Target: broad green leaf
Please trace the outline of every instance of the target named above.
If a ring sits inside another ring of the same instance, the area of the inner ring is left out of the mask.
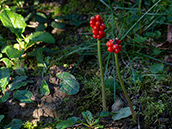
[[[65,25],[67,24],[63,23],[51,22],[51,26],[54,28],[63,29],[67,26]]]
[[[14,97],[15,98],[21,102],[22,103],[33,103],[33,101],[31,99],[32,95],[33,95],[31,91],[23,90],[17,90],[16,92],[15,90]]]
[[[48,43],[55,43],[55,39],[54,38],[50,33],[46,32],[36,31],[38,32],[33,33],[26,38],[26,42],[27,40],[28,44],[26,44],[25,48],[27,49],[28,48],[35,44],[35,43],[40,41]]]
[[[42,80],[41,86],[40,89],[41,95],[46,95],[50,93],[50,91],[47,83],[46,80]]]
[[[1,68],[0,69],[0,86],[2,89],[3,93],[5,93],[5,91],[6,87],[9,82],[10,74],[10,72],[8,68],[3,67]]]
[[[62,82],[60,84],[61,87],[60,88],[61,91],[69,95],[77,94],[79,92],[80,86],[78,82],[75,77],[71,74],[67,72],[61,72],[63,73],[58,73],[56,74],[57,78],[62,79]]]
[[[12,65],[11,61],[7,58],[2,58],[0,61],[4,62],[7,67],[10,68]]]
[[[144,43],[145,42],[147,38],[146,37],[138,36],[139,37],[135,37],[134,40],[136,42],[140,43]]]
[[[35,31],[41,31],[45,30],[46,27],[47,29],[47,24],[40,23],[42,24],[39,24]]]
[[[163,64],[158,63],[153,65],[150,67],[150,69],[151,73],[156,74],[162,72],[164,68]]]
[[[0,123],[4,117],[4,115],[0,115]]]
[[[132,115],[131,111],[129,107],[124,107],[126,108],[122,108],[118,111],[112,112],[115,113],[112,117],[113,120],[116,121],[114,120],[119,120],[123,118],[125,118],[131,115]],[[133,108],[135,109],[134,105]]]
[[[44,23],[48,22],[47,21],[47,18],[45,14],[40,12],[37,12],[35,16],[35,20],[39,22],[39,24]]]
[[[68,118],[68,119],[57,124],[56,127],[58,129],[66,129],[66,128],[71,126],[78,122],[79,121],[81,121],[80,118],[76,117],[70,117],[72,118]]]
[[[0,57],[1,59],[3,55],[0,53]]]
[[[12,47],[13,46],[9,46],[6,48],[6,52],[7,56],[11,59],[13,58],[17,58],[21,57],[24,52],[24,50],[18,50]]]
[[[13,82],[9,85],[9,90],[12,91],[16,89],[18,89],[23,86],[27,86],[25,85],[29,82],[25,79],[27,79],[27,76],[18,76],[16,77],[15,77]]]
[[[107,111],[103,111],[99,114],[99,118],[106,117],[108,117],[110,114],[111,113]]]
[[[92,114],[88,109],[86,112],[82,112],[82,116],[84,117],[88,124],[89,124],[93,122],[93,118]]]
[[[0,19],[5,27],[9,28],[11,32],[16,34],[17,36],[21,36],[21,35],[25,30],[26,24],[24,19],[21,15],[16,13],[9,10],[3,10],[0,14]]]
[[[3,103],[7,101],[9,97],[9,93],[8,92],[4,92],[6,93],[1,97],[0,98],[0,103]]]
[[[13,119],[6,127],[5,125],[5,129],[20,129],[20,127],[21,127],[23,122],[19,119]]]

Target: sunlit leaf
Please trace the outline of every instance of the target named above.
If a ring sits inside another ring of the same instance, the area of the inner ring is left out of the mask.
[[[16,13],[9,10],[3,10],[0,14],[0,19],[5,27],[9,28],[11,32],[15,33],[16,35],[21,36],[21,35],[25,30],[26,24],[24,19],[22,15],[21,17],[21,15]]]
[[[21,57],[24,52],[23,48],[22,50],[18,50],[14,48],[12,47],[14,46],[9,46],[7,47],[6,48],[6,52],[7,56],[11,59],[13,58],[17,58]]]
[[[58,129],[66,129],[66,128],[71,126],[78,122],[79,121],[81,121],[80,118],[76,117],[70,117],[72,118],[68,118],[68,119],[57,124],[56,127]]]
[[[5,125],[5,129],[20,129],[20,127],[21,127],[23,122],[19,119],[13,119],[6,127]]]
[[[19,76],[15,77],[13,81],[9,86],[10,91],[17,89],[18,89],[23,86],[27,86],[25,85],[29,82],[25,79],[27,79],[27,76]]]
[[[67,72],[63,72],[61,73],[57,73],[57,78],[62,79],[62,82],[60,84],[61,87],[60,88],[61,91],[69,95],[77,94],[79,92],[80,86],[78,82],[75,77],[71,74]]]
[[[47,83],[46,80],[42,80],[41,86],[40,89],[41,95],[46,95],[50,93],[50,91]]]
[[[22,103],[32,103],[33,101],[31,99],[32,95],[33,95],[31,91],[23,90],[17,90],[16,92],[15,90],[14,97]]]
[[[7,67],[10,68],[12,65],[11,61],[7,58],[2,58],[0,61],[4,62]]]
[[[1,68],[0,69],[0,86],[2,89],[3,93],[5,93],[5,91],[6,87],[9,82],[10,74],[10,72],[8,68],[3,67]]]
[[[26,42],[27,40],[28,44],[26,44],[25,48],[27,49],[28,48],[35,44],[35,43],[40,41],[48,43],[55,43],[55,39],[54,38],[51,34],[47,32],[46,32],[39,31],[35,32],[30,35],[26,38]]]

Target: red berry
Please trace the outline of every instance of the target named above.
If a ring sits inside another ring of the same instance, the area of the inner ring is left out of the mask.
[[[102,37],[103,39],[106,35],[106,33],[104,31]]]
[[[90,23],[90,27],[93,28],[95,26],[91,24]]]
[[[111,42],[107,42],[106,45],[108,47],[113,47],[113,43]]]
[[[91,19],[90,24],[91,25],[95,25],[95,21],[92,21]]]
[[[102,35],[103,37],[104,31],[103,30],[99,30],[99,35]]]
[[[93,30],[95,30],[99,31],[99,27],[95,26],[94,25]]]
[[[111,39],[108,41],[113,43],[114,40]]]
[[[98,27],[99,27],[101,23],[99,22],[101,21],[96,21],[95,25]]]
[[[117,38],[115,38],[115,42],[118,44],[122,43],[120,42],[122,41]]]
[[[99,31],[93,29],[92,33],[95,35],[98,35],[99,33]]]
[[[118,48],[113,51],[117,54],[118,54],[120,50]]]
[[[90,19],[90,21],[93,20],[95,20],[95,16],[92,16]]]
[[[96,40],[97,36],[98,35],[93,35],[93,39],[94,37]]]
[[[96,15],[95,18],[98,22],[101,18],[101,16],[100,15]]]
[[[120,47],[119,46],[118,44],[114,44],[112,48],[113,48],[114,51],[116,49]]]
[[[101,18],[100,17],[100,22],[103,23],[104,23],[103,19]]]
[[[107,49],[111,54],[113,51],[112,47],[108,47]]]
[[[103,30],[105,29],[105,24],[103,22],[100,26],[100,29]]]
[[[119,48],[120,51],[122,49],[122,45],[119,45],[118,49]]]
[[[97,35],[97,39],[101,39],[102,38],[101,35]]]

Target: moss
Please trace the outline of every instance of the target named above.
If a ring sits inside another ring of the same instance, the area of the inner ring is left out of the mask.
[[[102,107],[101,90],[101,86],[100,79],[96,76],[91,79],[87,80],[86,81],[83,77],[79,77],[79,80],[81,80],[83,84],[83,86],[80,90],[79,94],[72,97],[71,97],[63,102],[63,108],[62,106],[63,111],[61,111],[61,115],[62,114],[60,118],[63,119],[65,119],[71,116],[77,116],[81,117],[81,112],[88,110],[89,110],[94,113],[97,113],[102,111]],[[111,106],[111,102],[113,102],[113,97],[110,92],[110,91],[107,90],[106,93],[107,101],[107,105]],[[69,113],[71,112],[72,114]]]
[[[142,82],[141,83],[137,83],[137,86],[139,86],[139,91],[140,97],[138,102],[139,102],[141,109],[141,116],[145,122],[141,123],[145,126],[143,127],[152,127],[156,125],[157,123],[160,128],[160,125],[165,125],[170,127],[169,123],[166,121],[167,122],[162,122],[162,118],[169,120],[170,120],[170,116],[172,115],[171,107],[170,109],[172,102],[172,98],[170,95],[171,92],[172,94],[172,88],[170,88],[170,87],[172,83],[172,78],[170,74],[168,75],[166,75],[166,77],[159,79],[161,80],[154,79],[154,80],[150,77],[144,77]]]

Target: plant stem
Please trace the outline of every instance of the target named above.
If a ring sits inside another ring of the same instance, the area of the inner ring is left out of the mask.
[[[106,111],[106,101],[105,92],[105,88],[104,77],[102,64],[101,53],[101,44],[100,40],[97,40],[98,50],[98,56],[100,71],[101,77],[102,91],[102,98],[103,110]]]
[[[115,54],[115,58],[116,68],[118,76],[122,89],[127,100],[132,114],[132,116],[135,122],[136,122],[136,114],[134,110],[131,102],[129,98],[126,90],[122,79],[121,76],[119,67],[118,54]]]

